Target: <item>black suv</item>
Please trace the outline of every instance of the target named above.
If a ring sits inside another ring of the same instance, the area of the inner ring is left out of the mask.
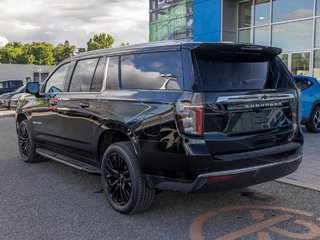
[[[35,162],[42,156],[91,173],[101,173],[102,185],[107,199],[114,209],[122,213],[132,214],[149,208],[157,191],[170,190],[185,192],[205,192],[247,186],[279,178],[295,171],[301,162],[302,156],[303,137],[300,128],[298,92],[291,76],[282,62],[277,56],[282,49],[242,44],[220,43],[186,43],[174,42],[151,43],[84,53],[62,62],[43,84],[29,83],[27,89],[28,94],[19,100],[16,116],[16,121],[21,157],[26,162]]]

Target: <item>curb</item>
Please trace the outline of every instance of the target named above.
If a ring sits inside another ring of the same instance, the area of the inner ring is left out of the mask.
[[[280,178],[282,179],[278,179],[275,181],[279,182],[300,187],[308,189],[315,191],[320,191],[320,187],[316,186],[312,184],[302,182],[297,180],[285,178]]]
[[[15,116],[15,111],[0,111],[0,118],[5,117],[10,117]]]

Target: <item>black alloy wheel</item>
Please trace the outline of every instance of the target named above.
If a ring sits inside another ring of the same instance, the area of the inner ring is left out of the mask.
[[[124,214],[133,214],[149,209],[154,199],[155,193],[154,189],[149,188],[141,172],[137,157],[134,150],[131,142],[119,142],[110,145],[103,155],[101,166],[101,179],[104,192],[106,198],[112,207],[117,211]]]
[[[114,202],[121,206],[123,206],[129,202],[131,196],[132,188],[132,182],[130,177],[130,173],[127,165],[121,155],[116,152],[114,152],[109,155],[107,160],[107,164],[105,165],[106,179],[110,196]]]
[[[21,158],[24,162],[31,163],[39,161],[41,158],[40,156],[36,154],[36,148],[34,140],[28,124],[27,120],[23,120],[19,125],[17,132],[18,138],[18,142],[19,150]]]
[[[28,130],[25,125],[26,124],[21,124],[19,128],[18,135],[19,146],[20,152],[23,158],[28,158],[28,157],[30,154],[30,139],[29,135]]]
[[[315,108],[312,113],[310,120],[306,125],[307,128],[310,132],[315,133],[320,133],[320,107],[315,107]]]

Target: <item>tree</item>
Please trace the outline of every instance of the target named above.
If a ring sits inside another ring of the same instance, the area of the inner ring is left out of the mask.
[[[39,65],[54,65],[55,61],[53,51],[54,48],[52,44],[43,42],[33,42],[30,46],[30,54],[34,56],[34,62],[32,63]]]
[[[127,42],[122,42],[120,46],[129,46],[129,43]]]
[[[61,43],[56,46],[53,51],[55,62],[55,64],[57,64],[75,54],[76,47],[75,45],[71,45],[67,39],[64,43],[65,44],[61,44]]]
[[[18,55],[22,54],[23,48],[23,44],[19,42],[13,42],[7,44],[3,47],[1,48],[0,53],[1,62],[4,63],[16,63],[16,59]]]
[[[92,39],[91,37],[90,39],[87,43],[87,50],[90,51],[98,49],[109,48],[111,48],[114,42],[114,38],[110,35],[105,33],[101,33],[99,34],[95,34]]]
[[[17,56],[16,59],[16,63],[19,64],[33,64],[35,60],[35,57],[31,54],[30,50],[31,52],[30,46],[32,45],[28,44],[24,44],[22,49],[22,53]]]
[[[77,53],[81,53],[86,52],[86,48],[82,47],[81,47],[77,49]]]

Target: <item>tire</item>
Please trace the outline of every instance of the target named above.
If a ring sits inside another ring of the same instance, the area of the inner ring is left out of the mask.
[[[131,142],[119,142],[111,145],[105,152],[102,159],[101,170],[101,177],[104,193],[106,198],[112,207],[117,211],[123,214],[135,214],[149,209],[155,197],[155,190],[148,187],[146,182],[142,176],[137,157],[134,152],[133,147]]]
[[[23,120],[19,125],[18,132],[17,130],[18,138],[18,143],[20,155],[22,160],[27,163],[32,163],[37,162],[39,161],[41,157],[40,156],[36,154],[36,148],[35,144],[34,139],[30,130],[29,124],[28,124],[27,120]]]
[[[315,107],[313,111],[310,119],[309,122],[306,123],[307,130],[313,133],[319,133],[320,131],[320,107]]]

